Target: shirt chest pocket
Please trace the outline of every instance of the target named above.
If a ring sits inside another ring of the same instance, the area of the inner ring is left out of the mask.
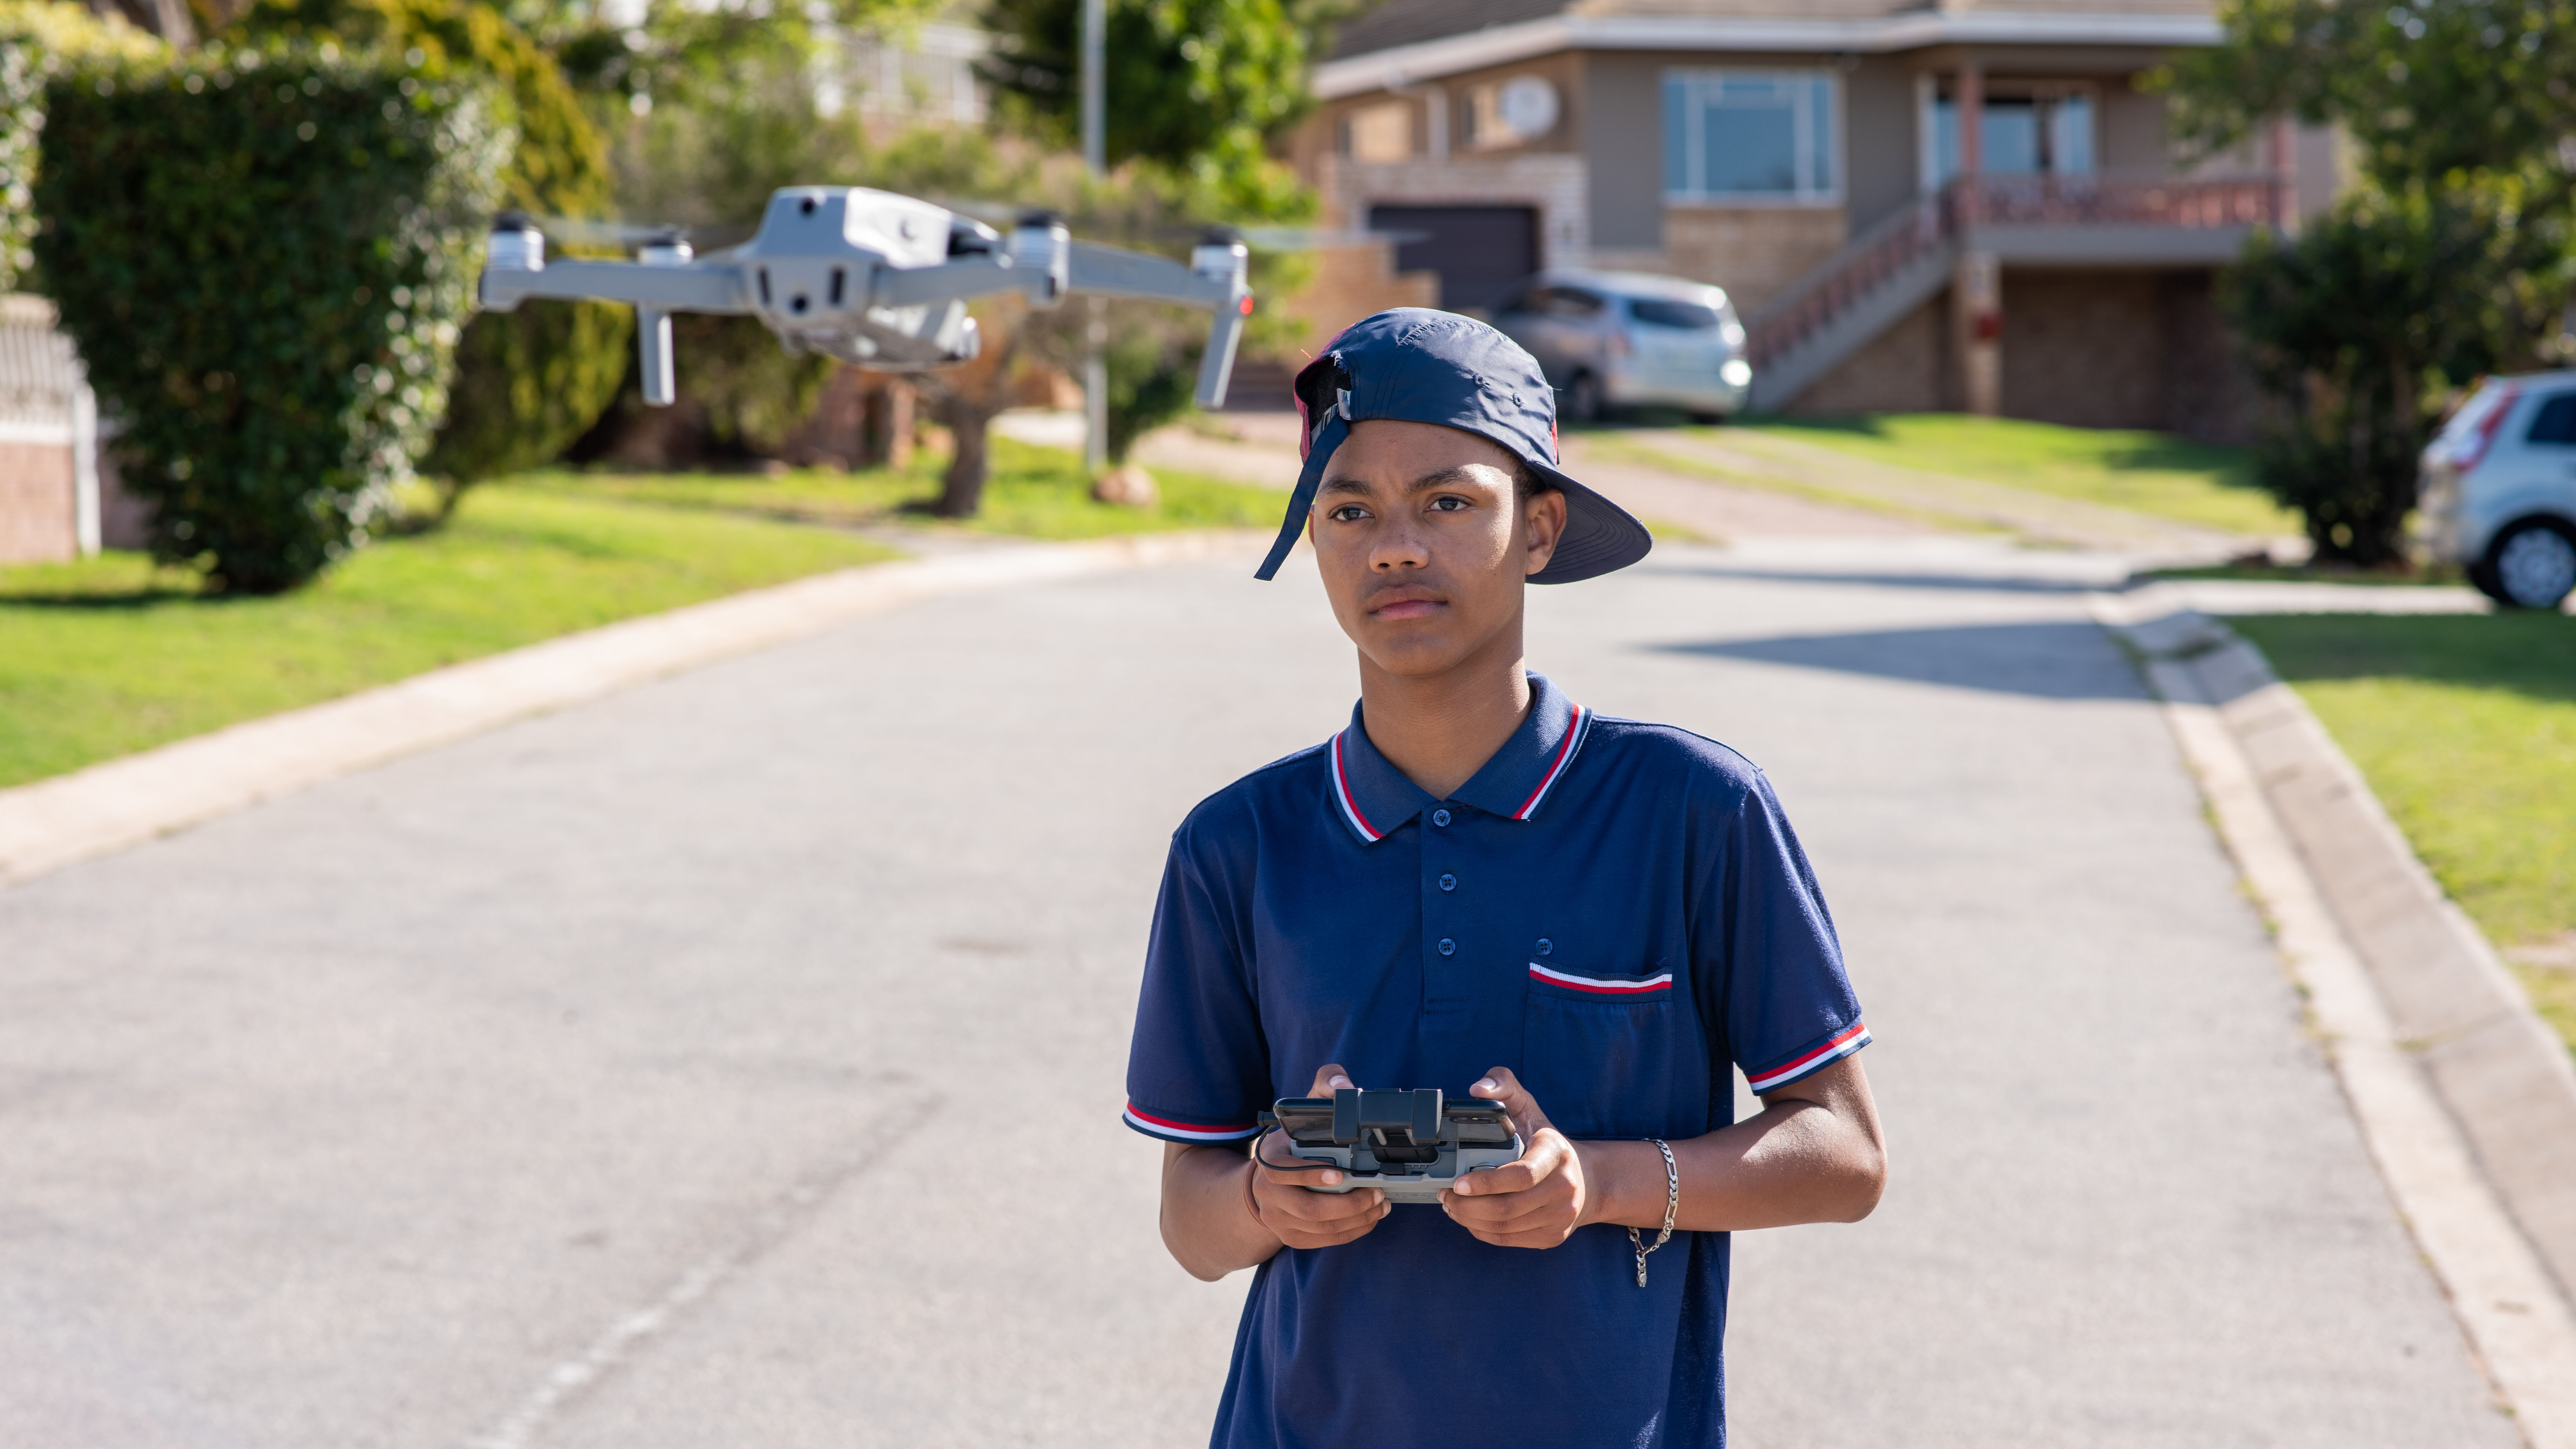
[[[1671,1133],[1675,1078],[1681,1067],[1678,1036],[1690,1023],[1688,1003],[1679,999],[1675,974],[1657,971],[1639,975],[1600,974],[1568,965],[1532,962],[1525,1008],[1521,1076],[1553,1124],[1572,1138],[1634,1138]]]

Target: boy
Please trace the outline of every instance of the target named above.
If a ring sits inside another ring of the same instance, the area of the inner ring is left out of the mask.
[[[1308,526],[1331,604],[1358,653],[1363,696],[1348,728],[1211,796],[1176,831],[1157,912],[1129,1069],[1129,1125],[1165,1141],[1161,1231],[1176,1261],[1204,1281],[1257,1265],[1212,1443],[1221,1446],[1722,1446],[1727,1231],[1866,1216],[1885,1180],[1878,1124],[1856,1051],[1868,1042],[1821,895],[1766,779],[1733,751],[1675,728],[1596,717],[1523,666],[1523,586],[1590,579],[1638,560],[1650,544],[1636,520],[1557,470],[1553,394],[1530,356],[1487,325],[1447,313],[1401,308],[1360,322],[1297,379],[1309,451],[1265,580]],[[1474,1175],[1432,1207],[1306,1190],[1340,1174],[1270,1168],[1296,1160],[1253,1119],[1276,1099],[1354,1086],[1466,1090],[1504,1105],[1528,1146],[1521,1161]],[[1742,1065],[1763,1110],[1734,1124],[1728,1063]]]

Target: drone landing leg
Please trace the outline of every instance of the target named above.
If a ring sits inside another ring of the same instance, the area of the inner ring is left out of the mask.
[[[673,327],[670,313],[662,309],[638,306],[636,319],[642,396],[647,406],[664,407],[672,405],[676,398]]]

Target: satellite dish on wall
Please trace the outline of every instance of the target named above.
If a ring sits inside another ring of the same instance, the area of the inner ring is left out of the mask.
[[[1556,125],[1560,112],[1557,90],[1547,79],[1535,75],[1522,75],[1505,82],[1500,88],[1496,101],[1496,117],[1518,140],[1531,141],[1547,135]]]

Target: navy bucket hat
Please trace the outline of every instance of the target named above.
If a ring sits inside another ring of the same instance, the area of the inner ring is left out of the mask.
[[[1485,437],[1504,448],[1567,498],[1567,526],[1550,561],[1529,583],[1571,583],[1615,571],[1643,558],[1652,547],[1649,532],[1625,510],[1564,474],[1558,466],[1555,394],[1532,356],[1501,332],[1471,318],[1432,309],[1404,308],[1381,312],[1349,328],[1296,377],[1296,393],[1301,417],[1303,466],[1277,540],[1255,577],[1271,580],[1305,525],[1325,467],[1355,422],[1386,419],[1443,425]]]

